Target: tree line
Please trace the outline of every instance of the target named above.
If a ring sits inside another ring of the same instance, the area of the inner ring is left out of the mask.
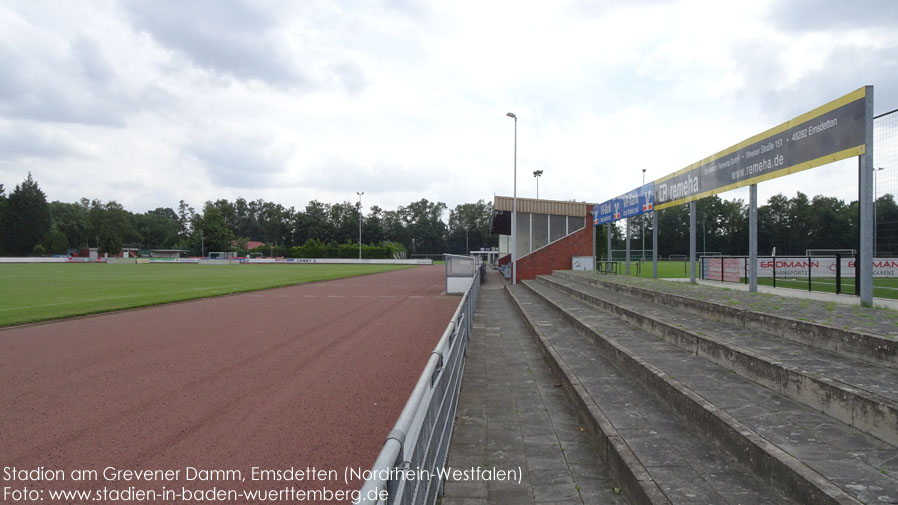
[[[837,198],[818,195],[811,198],[798,191],[792,199],[780,194],[771,196],[766,205],[758,206],[758,254],[770,254],[775,246],[777,255],[805,255],[807,249],[858,249],[859,237],[859,209],[857,200],[847,203]],[[722,200],[717,195],[696,201],[696,251],[718,252],[724,255],[746,255],[748,248],[748,205],[741,200]],[[660,258],[689,253],[689,205],[685,204],[658,211],[658,253]],[[876,254],[880,256],[893,255],[898,249],[898,207],[892,194],[886,194],[877,198],[875,207],[876,237]],[[641,249],[643,233],[647,250],[652,248],[652,219],[650,215],[645,218],[645,226],[641,217],[631,218],[631,249]],[[612,231],[613,248],[620,249],[625,247],[623,225]],[[605,251],[601,241],[599,251]]]
[[[0,254],[14,256],[38,254],[64,254],[69,250],[95,246],[103,253],[117,254],[125,245],[149,249],[184,249],[192,255],[204,255],[212,251],[235,251],[245,255],[247,241],[265,242],[265,255],[305,257],[311,254],[334,254],[349,257],[359,246],[359,204],[346,201],[333,204],[312,200],[301,210],[264,200],[226,199],[205,202],[199,211],[181,199],[176,209],[164,206],[141,213],[130,212],[117,202],[83,198],[76,202],[49,201],[31,174],[8,193],[0,183]],[[362,217],[362,243],[377,249],[369,250],[372,257],[398,249],[413,254],[457,253],[498,245],[498,237],[489,233],[492,202],[464,203],[449,210],[445,203],[421,199],[391,211],[372,205]],[[778,255],[803,255],[808,248],[857,248],[859,228],[858,201],[848,202],[820,195],[810,198],[799,191],[792,199],[777,193],[758,209],[758,253],[768,255],[775,246]],[[741,200],[724,200],[714,196],[697,201],[697,250],[734,256],[748,253],[748,206]],[[659,257],[689,253],[689,204],[659,211]],[[890,193],[876,199],[876,255],[890,255],[898,249],[898,205]],[[652,216],[631,218],[631,249],[641,249],[643,233],[647,250],[651,248]],[[611,229],[614,249],[625,248],[623,220]],[[605,226],[597,232],[597,251],[605,253]],[[442,219],[448,209],[448,222]]]
[[[176,208],[164,207],[141,213],[130,212],[117,202],[83,198],[76,202],[49,201],[29,172],[27,178],[8,194],[0,183],[0,254],[12,256],[63,254],[72,249],[97,247],[101,253],[117,254],[126,246],[136,246],[143,249],[184,249],[191,255],[204,255],[214,251],[234,251],[246,255],[246,244],[251,241],[265,242],[265,255],[305,257],[315,253],[349,255],[349,250],[358,251],[359,231],[359,204],[346,201],[334,204],[313,200],[300,210],[264,200],[226,199],[205,202],[198,211],[182,199]],[[366,253],[373,255],[387,254],[382,250],[405,250],[409,254],[437,254],[496,246],[499,239],[488,232],[493,204],[481,201],[461,204],[450,210],[445,203],[422,199],[393,210],[372,206],[362,215],[361,238]],[[448,223],[442,219],[448,209]]]

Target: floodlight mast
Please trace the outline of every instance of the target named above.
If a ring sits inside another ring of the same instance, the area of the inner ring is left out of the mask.
[[[357,192],[359,199],[358,209],[359,229],[359,260],[363,259],[362,258],[362,216],[361,211],[362,209],[361,196],[364,195],[364,192]]]
[[[517,236],[516,231],[516,217],[517,211],[516,188],[516,165],[517,125],[517,118],[515,114],[509,111],[506,115],[514,119],[514,175],[513,198],[512,231],[511,229],[512,245],[511,255],[512,273],[512,281],[513,285],[516,285],[517,274],[516,263],[516,240]]]
[[[533,171],[533,174],[536,179],[536,198],[538,201],[539,195],[539,179],[543,173],[543,170],[537,170]]]

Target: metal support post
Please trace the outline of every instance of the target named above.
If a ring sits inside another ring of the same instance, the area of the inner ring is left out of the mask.
[[[873,216],[872,209],[873,205],[872,190],[873,166],[873,123],[874,91],[873,86],[866,86],[865,142],[866,146],[865,153],[859,157],[859,188],[860,198],[859,202],[861,218],[860,223],[860,256],[859,260],[860,274],[860,301],[862,306],[873,307],[873,278],[872,274]]]
[[[625,256],[625,272],[628,276],[630,273],[630,241],[631,237],[630,226],[630,218],[626,218],[626,233]]]
[[[652,276],[653,279],[658,279],[658,216],[657,211],[653,211],[652,214],[653,229],[652,238],[653,251],[652,260],[653,261]]]
[[[689,243],[690,251],[690,265],[689,269],[690,273],[690,282],[695,285],[696,281],[696,274],[695,270],[696,256],[696,202],[694,201],[689,202],[690,218]]]
[[[757,246],[758,242],[757,229],[758,216],[757,209],[757,184],[750,185],[749,206],[749,292],[753,293],[757,292],[757,283],[758,265]]]

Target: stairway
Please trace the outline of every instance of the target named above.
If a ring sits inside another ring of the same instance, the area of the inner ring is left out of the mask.
[[[782,329],[783,323],[768,315],[727,317],[712,291],[710,300],[693,297],[677,299],[647,287],[619,286],[601,276],[572,272],[559,272],[506,288],[592,436],[613,480],[620,483],[631,503],[898,503],[898,407],[898,372],[889,361],[863,354],[864,347],[880,340],[845,342],[845,330],[826,325],[802,332],[813,334],[809,341]]]

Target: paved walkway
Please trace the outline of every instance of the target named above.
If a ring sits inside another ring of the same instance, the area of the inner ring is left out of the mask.
[[[518,471],[521,477],[520,481],[490,481],[446,482],[442,505],[524,504],[625,504],[623,496],[616,494],[605,467],[586,433],[582,432],[577,417],[503,288],[505,284],[498,272],[489,270],[479,295],[457,414],[455,430],[449,452],[448,467],[461,469],[475,467]]]

